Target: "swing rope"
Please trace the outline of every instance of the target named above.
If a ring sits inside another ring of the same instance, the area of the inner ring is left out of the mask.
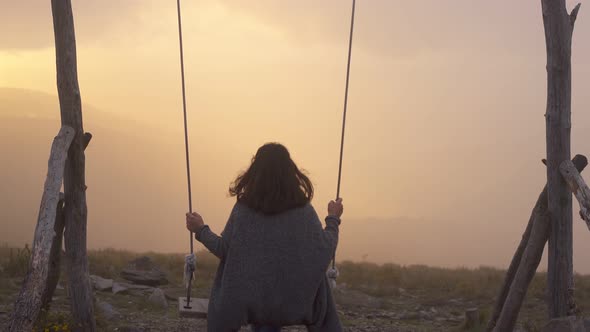
[[[350,30],[348,50],[347,68],[346,73],[343,117],[341,135],[340,153],[339,162],[336,199],[338,200],[340,197],[341,180],[344,146],[346,119],[348,101],[349,81],[350,73],[351,57],[354,26],[355,12],[355,4],[356,0],[352,0],[352,8]],[[338,273],[336,269],[336,252],[334,252],[332,263],[332,270],[330,273],[330,278],[336,279]]]
[[[180,63],[181,71],[182,96],[183,106],[184,130],[187,182],[187,186],[189,213],[192,213],[192,201],[191,180],[187,116],[185,77],[184,62],[181,11],[180,0],[177,0],[177,9],[179,42]],[[351,57],[354,26],[356,0],[352,0],[352,7],[349,40],[345,87],[345,91],[343,113],[340,148],[339,163],[336,199],[338,200],[340,197],[344,144],[348,98]],[[193,232],[190,232],[190,254],[187,258],[187,263],[185,269],[185,274],[188,278],[187,285],[187,302],[185,307],[190,307],[191,286],[195,268],[194,247]],[[336,252],[334,252],[331,271],[329,271],[328,276],[335,281],[338,275],[336,267]]]
[[[181,13],[180,0],[177,0],[178,27],[179,39],[180,64],[181,68],[182,99],[183,103],[184,131],[185,151],[186,161],[187,183],[189,213],[193,213],[192,206],[191,175],[190,168],[189,145],[187,119],[186,96],[185,82],[183,46]],[[193,233],[191,230],[190,235],[190,255],[186,258],[187,263],[185,267],[185,277],[187,277],[187,297],[186,307],[190,307],[191,293],[191,286],[195,268]]]

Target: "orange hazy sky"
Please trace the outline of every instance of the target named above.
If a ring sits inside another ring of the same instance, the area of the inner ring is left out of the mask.
[[[545,155],[545,50],[540,1],[398,0],[358,0],[354,37],[342,191],[346,207],[340,258],[375,260],[448,266],[506,265],[521,236],[533,205],[545,181],[545,170],[540,161]],[[244,168],[259,145],[276,140],[287,145],[297,163],[309,172],[318,192],[313,203],[321,213],[335,193],[350,11],[350,0],[203,0],[183,2],[186,79],[196,207],[215,230],[221,230],[233,201],[227,194],[228,183]],[[181,252],[188,246],[182,220],[186,203],[176,5],[174,0],[74,1],[80,86],[85,107],[85,127],[96,135],[88,151],[89,246]],[[0,120],[20,116],[56,118],[57,110],[54,49],[50,2],[38,0],[0,1],[0,100]],[[590,154],[590,17],[584,0],[574,34],[573,59],[573,153]],[[50,141],[59,126],[57,119],[52,130],[22,142],[43,148],[34,157],[39,166],[31,170],[20,202],[31,209],[16,220],[0,211],[1,241],[20,244],[32,238]],[[575,269],[590,272],[584,253],[590,251],[590,233],[575,212]],[[121,137],[135,137],[145,145],[127,152],[115,149]],[[47,103],[36,109],[22,95],[22,91],[32,91]],[[17,158],[7,165],[26,176]],[[134,178],[129,163],[142,170],[140,178]],[[134,195],[134,188],[144,192]]]

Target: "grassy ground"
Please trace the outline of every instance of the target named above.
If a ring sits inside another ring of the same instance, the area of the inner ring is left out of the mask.
[[[504,277],[505,271],[489,268],[467,269],[447,269],[422,266],[402,266],[394,264],[379,265],[368,263],[340,262],[340,268],[339,288],[335,293],[341,317],[347,331],[462,331],[462,318],[466,309],[477,306],[480,310],[482,323],[487,320]],[[204,328],[203,322],[197,323],[179,320],[176,311],[176,304],[171,304],[168,309],[159,309],[148,302],[146,297],[135,294],[117,295],[106,292],[96,292],[96,300],[111,303],[125,318],[121,321],[111,322],[98,315],[99,328],[106,331],[118,330],[123,332],[127,323],[133,326],[144,326],[144,331],[180,331],[199,330]],[[119,273],[129,261],[142,255],[147,255],[168,274],[170,285],[163,288],[170,296],[182,295],[182,275],[184,258],[182,254],[137,253],[107,249],[89,252],[90,273],[107,278],[120,279]],[[27,268],[30,251],[26,248],[18,249],[0,245],[0,330],[5,324]],[[519,318],[519,328],[523,331],[537,331],[545,324],[546,306],[544,302],[546,275],[540,272],[533,280]],[[207,297],[218,262],[216,258],[206,252],[199,252],[196,282],[193,293],[196,297]],[[56,300],[42,322],[42,328],[50,327],[52,331],[68,331],[62,327],[68,323],[68,308],[67,297],[64,290],[57,290]],[[590,305],[590,276],[576,275],[576,301],[583,313]],[[470,330],[480,331],[481,327]]]

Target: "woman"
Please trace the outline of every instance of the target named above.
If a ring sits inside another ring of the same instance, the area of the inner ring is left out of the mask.
[[[337,245],[339,228],[343,207],[340,199],[329,203],[325,230],[310,202],[313,196],[313,184],[296,166],[285,147],[276,143],[269,143],[259,148],[248,170],[236,178],[229,191],[238,200],[220,237],[212,232],[198,213],[187,214],[186,226],[206,248],[219,258],[220,262],[209,300],[208,319],[208,332],[238,331],[242,325],[252,324],[254,331],[280,331],[281,326],[306,325],[309,331],[320,331],[329,332],[342,330],[325,273]]]

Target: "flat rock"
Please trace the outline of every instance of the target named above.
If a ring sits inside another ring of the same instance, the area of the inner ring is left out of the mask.
[[[93,275],[90,276],[91,282],[92,284],[95,289],[99,291],[106,291],[112,289],[113,285],[113,280],[111,279],[106,279],[99,276]]]
[[[124,279],[136,284],[151,286],[158,286],[168,284],[167,275],[157,267],[149,257],[144,256],[129,262],[128,267],[121,271],[121,277]]]
[[[135,290],[152,291],[154,290],[154,287],[143,285],[132,284],[124,283],[119,283],[122,285],[128,288],[129,289]]]
[[[586,332],[585,322],[582,318],[578,318],[574,316],[570,316],[565,318],[553,319],[543,328],[542,332]]]
[[[159,288],[156,288],[149,297],[148,300],[151,303],[161,308],[166,308],[168,307],[168,303],[166,297],[166,296],[163,290]]]
[[[115,294],[123,293],[127,291],[128,289],[129,288],[124,286],[126,285],[120,283],[114,282],[113,281],[112,289],[112,293]]]

